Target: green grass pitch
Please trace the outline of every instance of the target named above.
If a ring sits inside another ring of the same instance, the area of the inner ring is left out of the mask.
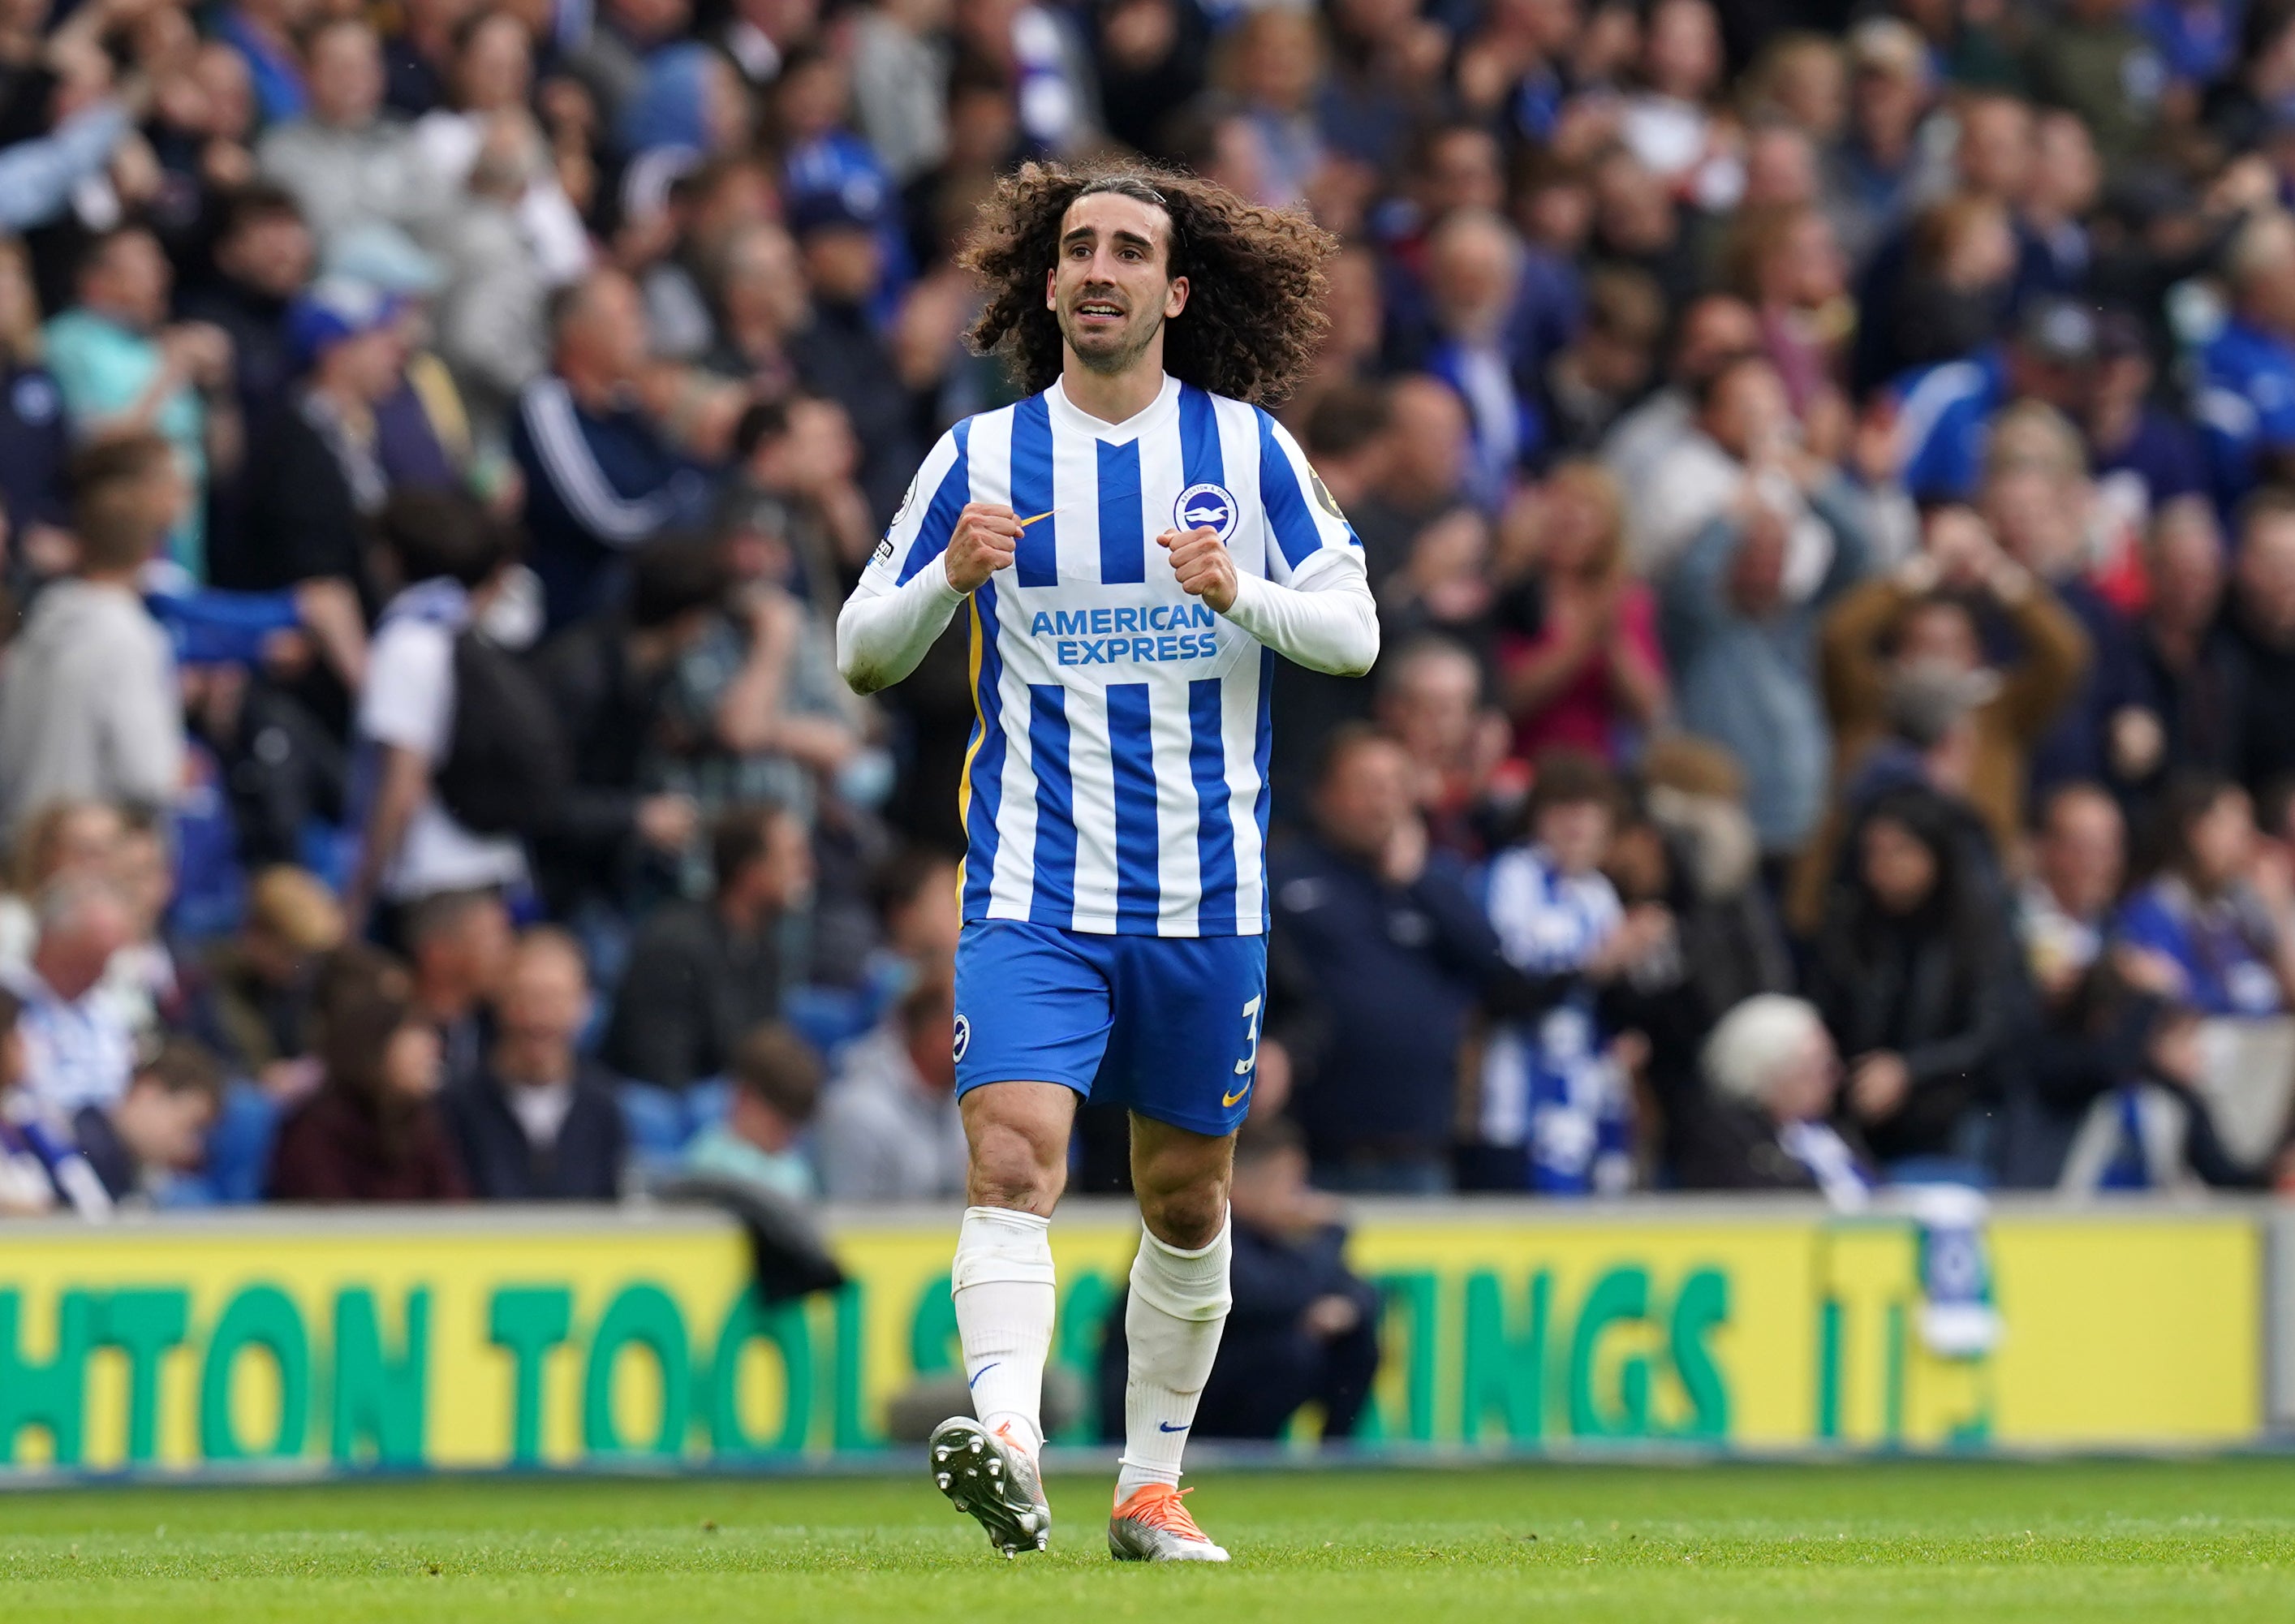
[[[1311,1624],[1421,1619],[1691,1621],[2295,1620],[2295,1459],[2050,1464],[1901,1462],[1831,1465],[1530,1465],[1466,1469],[1276,1473],[1208,1470],[1190,1506],[1236,1555],[1227,1569],[1116,1567],[1104,1554],[1105,1480],[1054,1479],[1055,1548],[1049,1556],[1005,1562],[916,1474],[895,1479],[446,1480],[295,1487],[116,1489],[0,1494],[0,1620],[321,1621],[828,1620],[842,1624],[983,1620],[1245,1620]]]

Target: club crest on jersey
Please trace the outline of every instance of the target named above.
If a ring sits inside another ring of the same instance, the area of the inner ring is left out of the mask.
[[[1189,486],[1180,494],[1173,510],[1175,527],[1184,532],[1209,526],[1222,543],[1229,540],[1237,526],[1238,506],[1232,494],[1220,484],[1200,483]]]

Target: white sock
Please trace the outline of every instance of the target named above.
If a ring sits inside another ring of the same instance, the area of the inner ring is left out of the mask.
[[[1172,1247],[1145,1230],[1131,1269],[1125,1321],[1129,1363],[1125,1405],[1126,1448],[1121,1459],[1116,1494],[1119,1503],[1144,1483],[1178,1484],[1182,1452],[1213,1362],[1231,1301],[1229,1282],[1231,1252],[1230,1229],[1226,1222],[1210,1245],[1192,1252]]]
[[[951,1277],[952,1294],[968,1379],[976,1417],[991,1432],[1009,1424],[1016,1439],[1033,1454],[1041,1449],[1041,1379],[1053,1331],[1056,1304],[1054,1264],[1049,1241],[1049,1218],[1014,1210],[974,1206],[965,1211]]]

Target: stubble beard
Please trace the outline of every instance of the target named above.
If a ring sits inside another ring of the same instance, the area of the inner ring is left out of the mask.
[[[1058,322],[1067,349],[1086,370],[1101,376],[1117,376],[1131,369],[1162,330],[1164,319],[1161,310],[1155,310],[1132,340],[1111,350],[1086,349],[1080,341],[1066,309],[1058,312]]]

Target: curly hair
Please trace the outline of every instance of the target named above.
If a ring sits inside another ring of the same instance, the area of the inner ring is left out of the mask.
[[[1017,387],[1030,395],[1049,388],[1063,370],[1063,341],[1056,314],[1045,306],[1046,278],[1057,261],[1062,220],[1072,203],[1087,193],[1112,192],[1161,206],[1171,221],[1169,275],[1190,279],[1190,297],[1181,314],[1165,323],[1164,371],[1212,393],[1268,406],[1280,404],[1303,379],[1327,327],[1325,265],[1337,241],[1303,212],[1252,206],[1214,183],[1135,159],[1090,161],[1073,167],[1030,162],[998,182],[957,262],[987,284],[992,297],[966,337],[977,354],[1003,353]]]

